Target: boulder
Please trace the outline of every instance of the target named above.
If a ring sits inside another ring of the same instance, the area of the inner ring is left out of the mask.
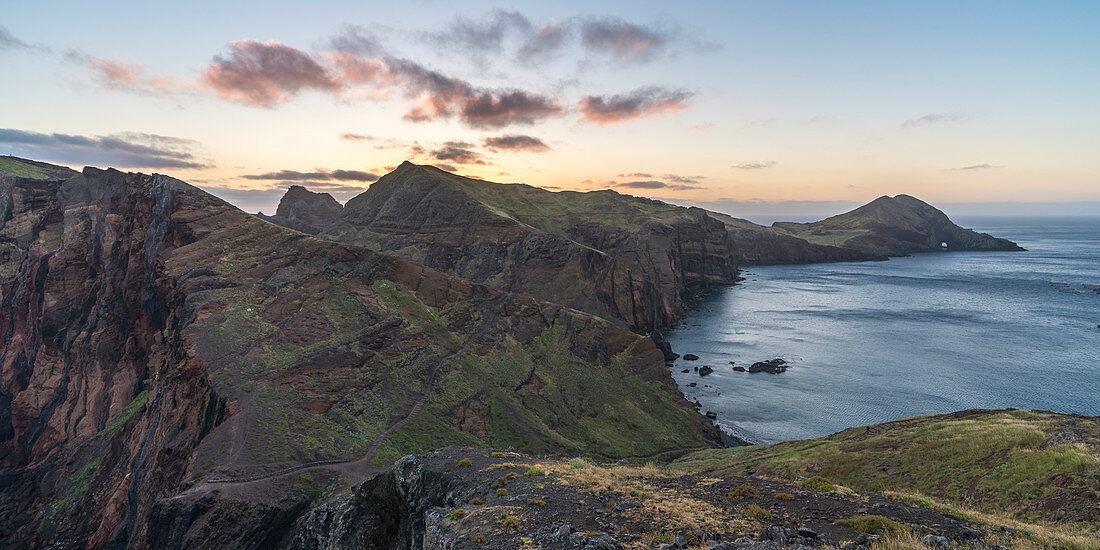
[[[765,372],[772,374],[778,374],[787,370],[787,363],[782,357],[769,360],[763,361],[753,363],[748,369],[748,373]]]

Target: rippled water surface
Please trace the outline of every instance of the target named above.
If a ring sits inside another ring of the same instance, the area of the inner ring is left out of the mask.
[[[699,361],[678,360],[673,374],[689,399],[698,399],[704,411],[715,411],[721,424],[749,439],[766,442],[816,437],[850,427],[910,416],[975,408],[1023,408],[1100,415],[1100,296],[1080,285],[1100,283],[1100,219],[975,218],[959,224],[1013,240],[1030,250],[1021,253],[967,252],[924,254],[882,262],[750,267],[743,274],[747,281],[708,297],[669,338],[675,352],[700,355]],[[776,375],[734,372],[728,362],[743,366],[780,355],[793,365],[787,372]],[[716,371],[705,378],[681,369],[709,365]]]

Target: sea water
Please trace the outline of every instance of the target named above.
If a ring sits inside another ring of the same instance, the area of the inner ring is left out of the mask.
[[[852,427],[918,415],[949,412],[969,408],[1017,408],[1100,416],[1100,294],[1081,286],[1100,283],[1100,218],[973,218],[960,224],[1020,243],[1028,252],[955,252],[919,254],[887,261],[745,268],[745,282],[709,295],[668,338],[675,353],[699,355],[699,361],[677,360],[672,373],[686,396],[701,403],[700,412],[715,411],[718,423],[743,439],[761,443],[817,437]],[[787,359],[791,368],[781,374],[735,372],[729,362],[742,366],[776,357]],[[701,378],[693,367],[714,367],[714,373]]]

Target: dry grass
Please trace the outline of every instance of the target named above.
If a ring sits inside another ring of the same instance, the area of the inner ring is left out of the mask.
[[[1044,548],[1062,548],[1070,550],[1100,550],[1100,527],[1089,528],[1085,527],[1078,528],[1072,525],[1035,522],[1024,522],[1006,514],[991,513],[944,502],[920,494],[888,491],[883,495],[971,522],[996,528],[1002,526],[1009,527],[1023,537],[1012,540],[1004,539],[1001,544],[1011,544],[1012,549],[1025,550]]]

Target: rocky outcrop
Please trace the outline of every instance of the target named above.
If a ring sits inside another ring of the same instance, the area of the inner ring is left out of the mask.
[[[330,194],[313,192],[300,185],[291,185],[280,201],[274,216],[266,216],[261,213],[259,216],[273,223],[310,234],[316,234],[337,219],[343,207]]]
[[[405,163],[373,184],[365,193],[349,200],[338,221],[321,231],[322,237],[381,250],[477,282],[510,291],[526,293],[622,323],[635,331],[648,332],[672,326],[686,313],[686,302],[693,293],[734,283],[738,274],[729,236],[721,223],[699,208],[684,208],[607,191],[588,193],[555,193],[524,185],[504,185],[460,177],[429,166]]]
[[[868,548],[875,539],[855,531],[841,520],[875,516],[875,521],[962,544],[983,539],[987,535],[962,521],[868,493],[852,496],[803,490],[799,485],[709,472],[705,475],[667,474],[652,466],[645,468],[548,459],[473,449],[445,448],[430,454],[402,458],[391,470],[361,484],[348,495],[314,508],[295,523],[294,534],[280,546],[301,550],[328,550],[340,548],[420,549],[512,549],[532,543],[542,548],[618,549],[627,547],[766,549],[842,546],[841,541],[854,541],[846,548]],[[650,491],[639,498],[639,488]]]
[[[786,222],[773,223],[773,227],[780,232],[818,244],[831,244],[873,256],[899,256],[919,252],[958,251],[1023,251],[1024,249],[1011,241],[960,227],[952,222],[943,212],[920,200],[907,195],[897,195],[893,197],[884,196],[854,210],[816,222],[806,224]]]
[[[0,226],[0,545],[7,547],[154,547],[209,538],[245,547],[265,546],[314,499],[405,454],[450,442],[495,444],[531,450],[630,456],[714,444],[718,435],[677,393],[654,341],[596,317],[520,294],[504,292],[358,247],[324,241],[259,220],[198,189],[168,177],[88,168],[67,179],[30,179],[5,174],[0,181],[0,204],[6,213]],[[250,531],[231,539],[229,525]]]

